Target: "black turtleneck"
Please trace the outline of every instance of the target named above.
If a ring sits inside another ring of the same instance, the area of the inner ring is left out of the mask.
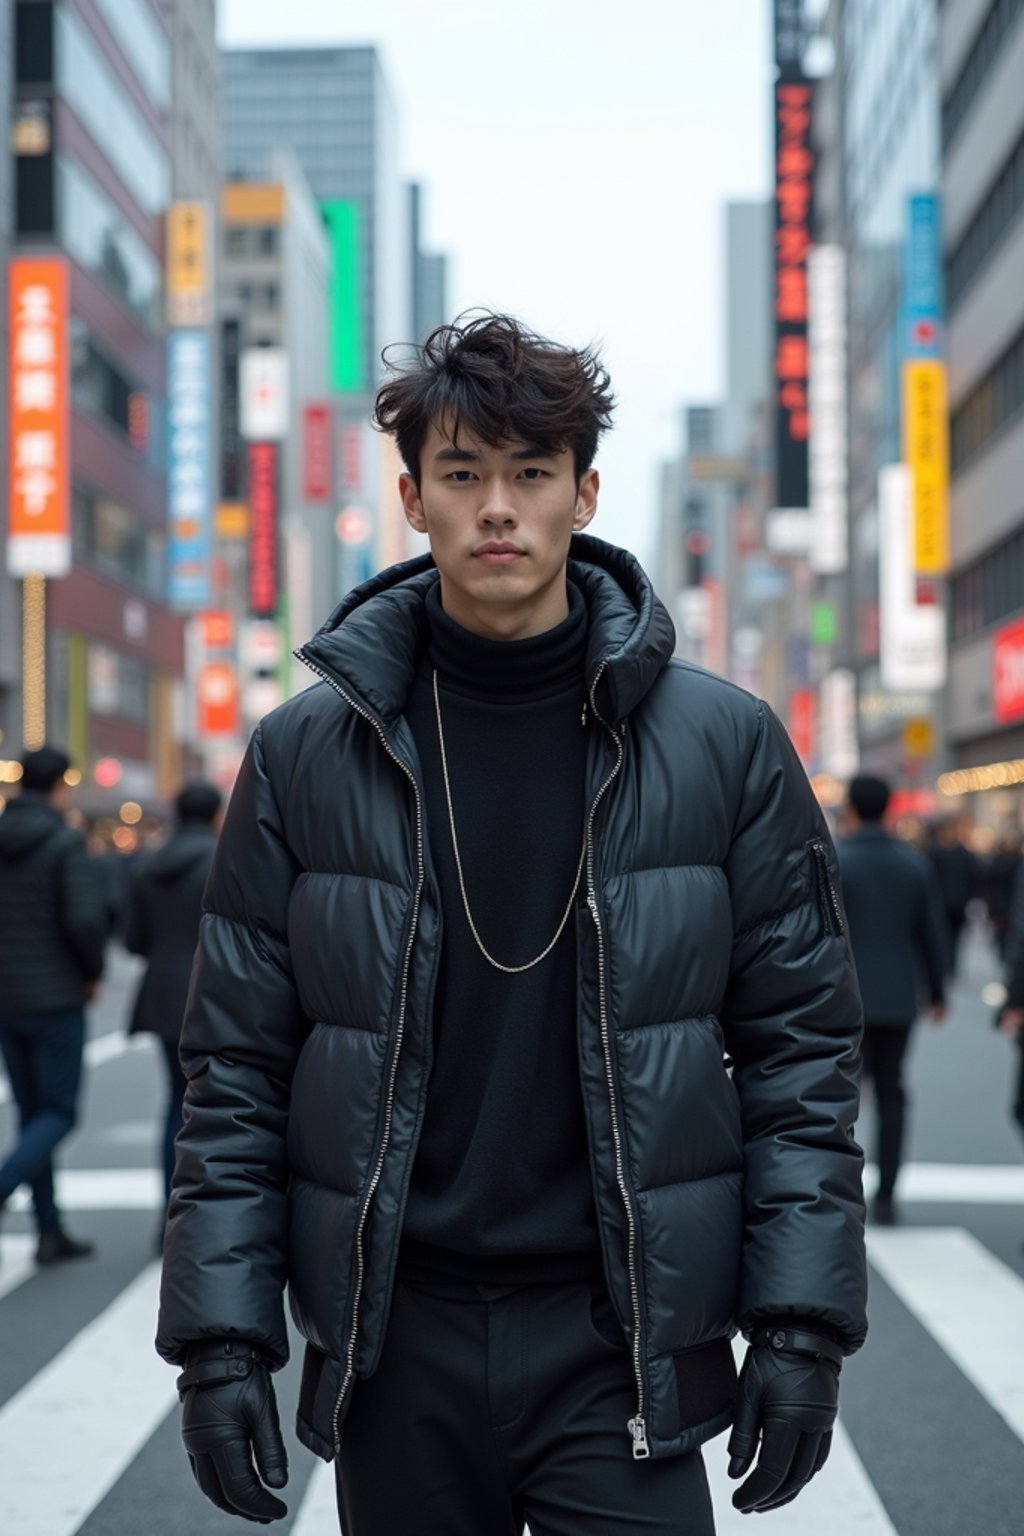
[[[443,908],[444,936],[435,1006],[433,1064],[421,1140],[411,1179],[400,1264],[407,1276],[505,1282],[598,1278],[601,1271],[578,1065],[575,913],[547,958],[530,970],[508,976],[487,963],[473,940],[460,894],[441,765],[432,681],[436,666],[453,806],[470,910],[483,943],[495,959],[511,967],[534,959],[552,939],[567,905],[578,865],[584,829],[586,607],[578,588],[569,583],[570,614],[557,628],[525,640],[502,642],[482,638],[456,624],[441,607],[439,583],[427,597],[428,645],[406,708],[421,763],[429,844]]]

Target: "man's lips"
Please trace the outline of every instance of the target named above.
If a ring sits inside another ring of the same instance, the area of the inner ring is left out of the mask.
[[[524,557],[525,552],[513,545],[501,542],[492,542],[482,546],[474,552],[474,557],[484,563],[491,564],[511,564]]]

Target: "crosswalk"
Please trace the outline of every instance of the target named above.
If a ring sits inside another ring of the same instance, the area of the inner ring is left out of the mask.
[[[152,1345],[159,1276],[159,1264],[146,1262],[101,1309],[0,1405],[0,1533],[9,1536],[135,1536],[136,1528],[121,1518],[118,1486],[154,1445],[166,1443],[166,1483],[187,1508],[187,1520],[170,1517],[171,1504],[153,1503],[145,1527],[154,1536],[186,1529],[198,1536],[237,1528],[195,1495],[173,1431],[177,1415],[173,1371],[156,1358]],[[1024,1278],[966,1227],[952,1225],[873,1229],[868,1236],[872,1276],[893,1294],[909,1327],[923,1328],[929,1347],[954,1366],[964,1394],[979,1397],[1008,1432],[1017,1459],[1006,1467],[1005,1527],[985,1521],[986,1536],[1020,1536],[1024,1503]],[[852,1422],[840,1421],[827,1470],[787,1509],[760,1517],[758,1524],[786,1536],[920,1536],[930,1525],[903,1525],[893,1515]],[[294,1447],[289,1519],[277,1528],[283,1536],[324,1536],[337,1528],[332,1471]],[[32,1260],[33,1242],[25,1232],[6,1232],[0,1239],[0,1341],[13,1303],[22,1299],[21,1318],[40,1279]],[[706,1456],[720,1536],[750,1532],[749,1519],[733,1512],[723,1439],[708,1447]],[[97,1173],[79,1173],[79,1194],[96,1202],[111,1186]],[[936,1425],[957,1423],[959,1403],[923,1404],[921,1413],[936,1412]],[[899,1350],[899,1338],[873,1336],[862,1369],[870,1370],[870,1352]],[[128,1187],[121,1188],[129,1210],[138,1209]],[[70,1286],[85,1268],[63,1272]],[[884,1417],[889,1406],[880,1394],[876,1413]],[[970,1523],[947,1526],[976,1536]],[[955,1476],[970,1478],[970,1465],[959,1465]]]

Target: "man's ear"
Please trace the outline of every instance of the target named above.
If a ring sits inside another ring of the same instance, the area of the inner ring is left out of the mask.
[[[576,505],[573,521],[573,531],[579,531],[589,525],[596,513],[600,486],[599,475],[597,469],[591,469],[582,476],[577,492]]]
[[[418,487],[412,475],[404,470],[399,476],[399,487],[404,513],[409,524],[417,533],[427,533],[427,525]]]

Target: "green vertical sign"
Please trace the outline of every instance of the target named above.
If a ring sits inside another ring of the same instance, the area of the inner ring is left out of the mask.
[[[835,604],[819,600],[811,605],[810,630],[812,643],[817,646],[827,647],[835,644],[837,632],[837,621]]]
[[[364,388],[361,301],[362,294],[360,236],[361,211],[357,200],[327,200],[321,204],[321,211],[328,233],[331,251],[330,308],[330,381],[333,392],[361,392]]]

